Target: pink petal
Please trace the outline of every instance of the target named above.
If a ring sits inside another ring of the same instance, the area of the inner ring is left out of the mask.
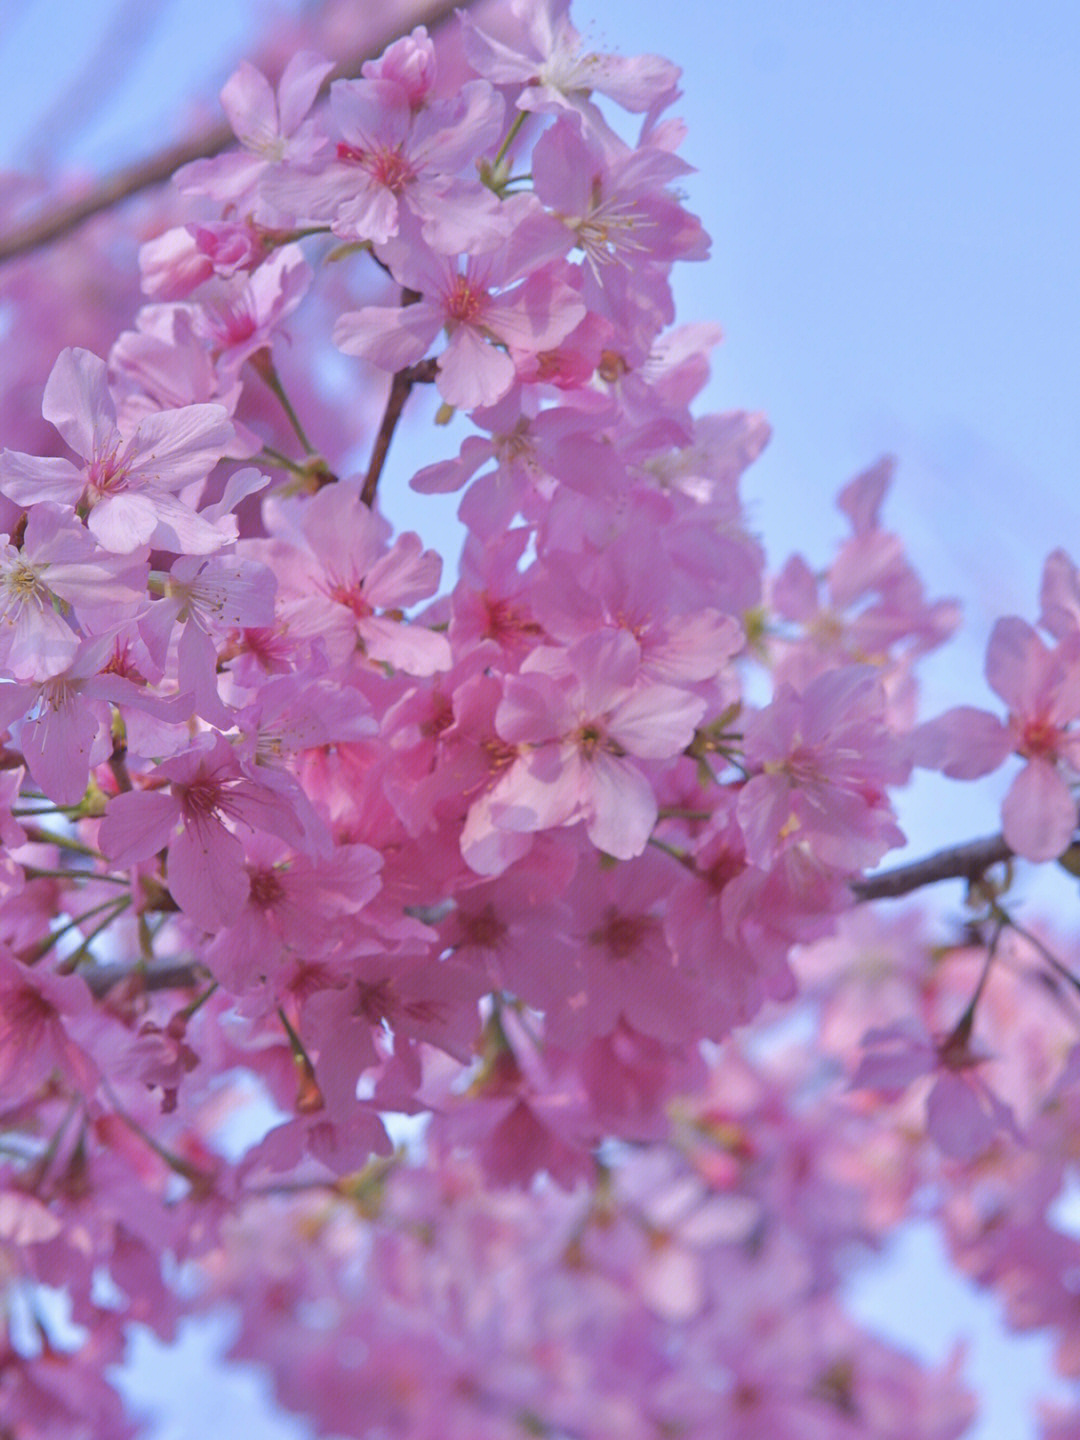
[[[278,96],[281,132],[288,137],[293,134],[314,104],[322,83],[335,67],[333,62],[313,51],[300,51],[290,59],[281,77],[278,88]]]
[[[168,792],[135,791],[116,795],[110,800],[99,830],[99,844],[102,851],[116,867],[124,868],[152,856],[168,844],[180,815],[180,803]]]
[[[45,388],[42,407],[43,417],[56,427],[72,450],[87,460],[93,458],[111,444],[116,434],[116,411],[108,385],[106,363],[87,349],[69,348],[62,351],[55,364]]]
[[[1036,863],[1055,859],[1067,848],[1077,823],[1077,805],[1059,771],[1045,759],[1034,759],[1016,776],[1005,798],[1002,808],[1003,833],[1006,841],[1017,854]]]
[[[249,148],[261,153],[272,145],[279,136],[279,122],[277,106],[273,90],[265,76],[250,62],[243,61],[225,84],[220,93],[221,104],[237,138]]]
[[[239,840],[215,820],[187,824],[168,849],[167,880],[171,894],[185,914],[207,931],[213,931],[236,920],[249,894],[249,881],[243,866],[243,849]]]
[[[993,714],[974,707],[962,706],[950,710],[914,730],[914,763],[921,768],[937,770],[950,779],[969,780],[988,774],[1004,762],[1013,746],[1008,729]]]
[[[649,782],[631,765],[617,757],[601,754],[590,765],[593,814],[586,827],[590,841],[605,853],[625,861],[643,853],[656,822],[658,811],[656,797]]]
[[[661,684],[639,686],[615,708],[610,717],[609,727],[611,735],[631,754],[645,759],[667,759],[680,753],[690,742],[706,708],[704,700],[685,691]]]
[[[940,1076],[927,1099],[927,1132],[945,1154],[963,1163],[970,1163],[993,1142],[999,1127],[982,1103],[974,1087],[959,1074],[947,1073]]]
[[[489,344],[472,328],[461,325],[454,333],[446,350],[440,358],[437,388],[445,400],[456,408],[467,410],[494,404],[512,388],[516,374],[514,363],[506,353]]]
[[[233,427],[224,406],[213,404],[195,404],[171,411],[162,411],[146,416],[139,424],[131,443],[131,461],[129,473],[156,486],[173,490],[205,478],[220,459],[233,438]]]
[[[360,310],[341,315],[333,328],[333,343],[344,353],[362,358],[383,369],[395,372],[421,359],[442,327],[442,312],[429,301],[422,300],[417,304],[405,307],[367,306]]]

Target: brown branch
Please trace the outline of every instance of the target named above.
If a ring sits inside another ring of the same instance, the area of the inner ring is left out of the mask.
[[[171,961],[151,966],[115,964],[80,971],[95,999],[102,999],[115,986],[127,983],[135,984],[141,991],[150,992],[192,989],[207,983],[209,972],[195,961]]]
[[[229,123],[221,120],[186,140],[175,143],[146,158],[124,167],[104,178],[82,196],[51,209],[0,237],[0,264],[41,248],[71,233],[85,221],[142,192],[167,181],[182,165],[219,154],[236,141]],[[366,61],[376,57],[402,33],[400,20],[358,50],[340,59],[337,69],[345,74],[353,74]],[[433,30],[445,22],[456,9],[467,8],[470,0],[426,0],[409,19],[409,28],[422,24]],[[329,87],[329,80],[323,87],[323,94]]]
[[[361,501],[370,509],[374,504],[378,483],[388,455],[392,438],[403,411],[406,402],[415,384],[433,382],[437,373],[437,362],[434,358],[421,361],[394,374],[383,418],[373,446],[371,458],[361,494]]]
[[[977,882],[995,865],[1008,863],[1015,854],[999,834],[949,847],[918,860],[851,883],[852,892],[860,903],[883,899],[899,898],[930,885],[953,879]],[[195,961],[173,961],[150,967],[110,965],[83,974],[95,997],[102,998],[114,985],[134,979],[147,991],[170,989],[189,989],[206,982],[208,972]]]
[[[902,897],[926,886],[957,878],[973,883],[981,879],[992,866],[1008,862],[1015,855],[1002,836],[998,834],[946,848],[916,861],[880,873],[852,883],[851,888],[858,902]]]

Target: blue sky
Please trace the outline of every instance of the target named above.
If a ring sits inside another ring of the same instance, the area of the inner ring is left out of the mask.
[[[678,7],[649,0],[581,0],[573,14],[596,48],[663,52],[684,67],[685,156],[700,171],[685,186],[714,239],[713,259],[677,281],[681,319],[718,319],[727,332],[707,398],[709,408],[763,408],[774,423],[775,441],[748,477],[746,494],[774,561],[796,547],[822,562],[841,527],[830,506],[840,484],[886,450],[900,457],[900,476],[886,515],[907,539],[933,594],[960,594],[968,614],[968,636],[930,670],[929,706],[988,699],[981,682],[982,649],[994,617],[1011,612],[1033,617],[1042,558],[1058,544],[1080,559],[1080,276],[1080,6],[1057,0],[1030,7],[963,0],[872,5],[863,0],[698,0]],[[122,0],[7,0],[0,13],[0,164],[28,163],[59,147],[72,162],[97,165],[167,128],[194,85],[209,101],[237,53],[254,1],[171,0],[155,5]],[[924,786],[904,816],[918,848],[996,828],[995,794],[980,802]],[[1003,1381],[981,1438],[1025,1440],[1020,1375],[1034,1373],[1030,1357],[1014,1362],[991,1351],[987,1365]],[[889,1292],[906,1267],[878,1286],[879,1314],[915,1334],[926,1293]],[[103,61],[144,26],[144,45],[102,83],[100,67],[86,76],[88,56]],[[69,89],[82,72],[84,106]],[[960,1302],[953,1291],[943,1308],[953,1317]]]

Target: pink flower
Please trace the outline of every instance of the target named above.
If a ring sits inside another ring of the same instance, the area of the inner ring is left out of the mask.
[[[305,162],[311,160],[326,142],[310,121],[305,122],[323,81],[335,65],[311,51],[300,51],[290,59],[275,91],[263,74],[249,62],[243,61],[221,90],[221,104],[243,150],[195,161],[177,171],[175,182],[187,191],[206,194],[223,202],[235,202],[251,192],[268,168],[283,161]]]
[[[472,868],[489,875],[505,868],[490,830],[528,833],[584,821],[590,841],[604,852],[624,860],[642,853],[655,824],[658,806],[651,784],[630,757],[647,760],[669,759],[685,748],[704,712],[705,701],[682,690],[642,680],[640,647],[626,632],[605,631],[586,636],[567,650],[538,649],[527,658],[519,675],[508,677],[495,724],[501,739],[518,748],[518,757],[490,793],[474,804],[462,836],[462,852]]]
[[[58,805],[78,805],[86,791],[91,765],[105,761],[112,743],[109,739],[110,706],[136,706],[164,719],[180,721],[187,717],[183,706],[147,693],[147,688],[106,669],[115,652],[114,635],[82,639],[69,664],[59,673],[39,682],[16,682],[0,686],[0,726],[17,724],[17,735],[30,773],[41,790]]]
[[[97,1067],[69,1031],[72,1022],[93,1022],[94,1002],[81,976],[58,976],[43,965],[32,967],[23,965],[0,948],[0,1108],[23,1102],[57,1070],[73,1091],[89,1095],[97,1088]]]
[[[427,243],[443,253],[470,249],[500,234],[504,223],[498,198],[476,180],[474,159],[495,146],[502,124],[502,97],[485,81],[467,82],[453,98],[415,106],[413,93],[390,78],[335,82],[331,90],[331,109],[342,135],[333,161],[309,172],[290,167],[275,175],[265,191],[271,202],[306,222],[331,222],[334,233],[345,239],[383,244],[398,234],[410,213]],[[463,169],[470,175],[467,180],[458,177]]]
[[[428,675],[451,668],[451,650],[446,638],[421,624],[405,622],[400,612],[431,596],[438,586],[442,560],[433,550],[424,550],[417,534],[405,532],[387,549],[387,525],[364,506],[355,490],[337,484],[324,488],[298,511],[270,511],[269,522],[273,530],[288,533],[290,520],[298,517],[302,530],[302,546],[277,542],[264,554],[277,570],[281,582],[279,603],[292,633],[324,646],[333,663],[344,663],[359,647],[372,659],[416,675]]]
[[[265,565],[231,555],[206,557],[182,556],[175,561],[167,577],[156,582],[166,593],[152,604],[139,622],[139,632],[159,670],[165,670],[170,638],[177,623],[182,626],[177,655],[179,688],[193,697],[195,712],[211,724],[232,725],[230,714],[219,698],[217,677],[218,649],[211,632],[218,627],[270,625],[274,615],[275,576]]]
[[[0,558],[0,660],[17,681],[45,681],[65,671],[79,647],[78,625],[93,631],[107,629],[131,615],[145,596],[146,560],[136,555],[114,557],[99,549],[84,527],[57,505],[39,504],[30,511],[21,550],[4,542]]]
[[[1019,617],[1005,617],[996,623],[987,648],[986,675],[991,686],[1010,708],[1005,724],[988,712],[965,706],[949,711],[920,728],[916,738],[916,760],[921,766],[940,769],[947,777],[974,779],[997,768],[1012,750],[1027,762],[1011,784],[1002,806],[1004,840],[1019,855],[1036,862],[1052,860],[1066,849],[1077,823],[1077,805],[1066,778],[1080,771],[1080,731],[1073,727],[1080,718],[1080,633],[1068,627],[1063,606],[1057,607],[1064,637],[1050,650],[1033,628]]]
[[[45,388],[42,412],[84,462],[80,468],[61,458],[40,458],[6,450],[0,458],[0,491],[23,507],[49,500],[72,507],[86,515],[88,527],[100,544],[113,553],[128,554],[146,544],[180,553],[209,553],[235,537],[235,525],[212,526],[172,493],[206,477],[228,447],[233,431],[223,406],[205,403],[146,415],[131,435],[118,428],[116,409],[108,386],[105,362],[85,349],[69,348],[61,352]]]
[[[248,841],[244,862],[249,888],[245,902],[234,922],[221,929],[207,951],[207,960],[215,976],[234,994],[251,990],[269,975],[286,950],[307,960],[325,954],[349,932],[350,922],[379,889],[382,860],[378,852],[365,845],[338,846],[326,858],[291,855],[282,842],[263,834]]]
[[[170,791],[146,790],[123,793],[112,798],[98,836],[103,850],[117,866],[127,866],[146,859],[168,845],[167,882],[177,904],[197,924],[208,931],[236,921],[250,891],[242,842],[226,822],[243,824],[257,831],[268,830],[292,845],[302,845],[305,835],[288,802],[276,791],[246,776],[232,747],[221,735],[203,735],[184,753],[158,765],[154,776],[170,783]]]
[[[927,1074],[936,1077],[926,1101],[927,1133],[945,1154],[965,1164],[975,1160],[1003,1133],[1015,1139],[1020,1138],[1014,1114],[977,1074],[977,1068],[989,1058],[971,1048],[971,1025],[962,1019],[950,1034],[934,1042],[928,1039],[913,1019],[867,1033],[863,1043],[870,1047],[852,1080],[852,1087],[901,1092],[914,1080]]]
[[[556,266],[542,262],[559,252],[548,230],[532,223],[537,217],[526,204],[518,227],[497,250],[467,255],[463,271],[456,258],[437,254],[418,242],[393,241],[380,252],[397,280],[421,296],[417,303],[404,306],[371,306],[340,316],[334,331],[334,343],[346,354],[359,356],[386,370],[397,371],[421,359],[444,326],[450,338],[439,359],[438,388],[447,403],[466,410],[494,404],[511,389],[517,372],[507,348],[531,355],[557,345],[585,317],[584,303]]]
[[[745,738],[745,762],[754,773],[739,795],[738,818],[746,838],[747,858],[767,870],[789,843],[806,847],[823,865],[854,871],[877,863],[890,847],[904,843],[885,792],[886,785],[903,783],[910,769],[903,747],[885,726],[885,697],[877,675],[868,667],[851,666],[829,671],[813,680],[802,694],[783,684],[772,704],[748,721]]]
[[[271,345],[275,331],[282,321],[299,306],[312,281],[312,272],[298,244],[282,247],[250,274],[224,278],[207,287],[193,307],[193,332],[209,343],[217,357],[219,367],[225,377],[232,377],[244,362],[257,351]]]
[[[668,187],[691,169],[665,148],[642,145],[635,149],[607,134],[584,134],[572,120],[562,118],[538,140],[532,159],[536,196],[567,227],[584,256],[586,276],[585,298],[591,310],[598,309],[621,329],[629,329],[628,307],[642,310],[642,325],[655,327],[655,315],[648,279],[676,259],[704,259],[708,253],[708,238],[699,221],[685,210]]]
[[[512,0],[510,27],[500,26],[498,39],[464,15],[467,54],[475,68],[496,84],[521,85],[516,104],[523,110],[574,110],[592,124],[604,123],[589,98],[594,90],[606,95],[632,113],[661,108],[674,99],[680,71],[671,62],[654,55],[626,57],[584,51],[580,34],[569,20],[570,0]]]

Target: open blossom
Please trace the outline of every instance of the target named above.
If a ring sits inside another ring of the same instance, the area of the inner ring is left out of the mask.
[[[238,275],[218,280],[201,293],[192,308],[192,327],[195,334],[210,344],[224,378],[232,377],[247,358],[271,344],[277,327],[299,305],[312,281],[312,270],[298,245],[288,245],[280,248],[249,275]]]
[[[502,98],[487,81],[468,81],[453,98],[416,105],[412,91],[390,78],[367,79],[335,82],[331,90],[331,110],[341,135],[333,159],[312,168],[283,167],[264,189],[272,204],[304,223],[330,222],[333,232],[344,239],[382,244],[398,234],[408,215],[420,226],[425,241],[439,251],[456,253],[498,235],[502,228],[499,200],[475,178],[475,158],[496,146],[503,121]]]
[[[167,877],[170,890],[180,908],[207,931],[235,922],[249,894],[249,881],[243,865],[243,844],[230,826],[240,823],[256,831],[268,830],[290,844],[302,846],[305,834],[285,796],[245,775],[232,746],[221,735],[203,735],[185,752],[157,766],[155,776],[169,783],[170,789],[126,792],[112,798],[101,828],[100,844],[116,865],[131,865],[168,846]]]
[[[86,790],[91,767],[107,759],[111,745],[109,734],[112,706],[121,707],[121,715],[131,706],[177,722],[188,718],[183,706],[148,693],[148,688],[106,668],[116,652],[114,634],[82,638],[69,664],[61,671],[44,679],[0,684],[0,725],[14,726],[28,768],[37,786],[58,805],[78,805]]]
[[[205,194],[224,202],[235,202],[252,191],[266,171],[285,160],[309,162],[326,143],[311,121],[306,119],[324,79],[334,67],[332,62],[311,51],[301,51],[290,59],[275,90],[263,74],[249,62],[242,62],[221,91],[221,105],[243,149],[188,164],[177,172],[176,181],[185,190]]]
[[[990,1057],[971,1045],[970,1025],[962,1020],[948,1036],[931,1039],[913,1019],[870,1031],[864,1038],[866,1053],[852,1081],[852,1087],[899,1093],[922,1076],[935,1076],[926,1101],[927,1132],[945,1154],[962,1162],[971,1162],[1001,1136],[1020,1137],[1013,1113],[977,1072]]]
[[[772,865],[778,852],[790,843],[807,846],[821,863],[852,871],[875,864],[890,847],[904,843],[887,797],[886,786],[902,782],[910,769],[902,744],[885,729],[885,697],[876,673],[868,667],[852,666],[830,671],[812,681],[802,694],[783,684],[771,705],[750,719],[746,729],[746,764],[754,772],[739,796],[738,815],[750,861],[766,869]]]
[[[444,327],[449,339],[440,357],[436,385],[447,403],[466,410],[494,404],[511,389],[517,373],[509,349],[529,356],[556,346],[585,317],[585,306],[557,264],[551,263],[565,245],[553,243],[551,233],[526,206],[519,228],[499,248],[467,255],[462,269],[456,256],[440,255],[419,243],[391,242],[380,251],[396,279],[421,297],[410,306],[370,306],[341,316],[334,329],[334,342],[344,352],[394,372],[421,359]]]
[[[228,727],[232,722],[218,695],[217,675],[218,647],[211,633],[216,627],[265,626],[273,622],[276,581],[272,571],[257,562],[234,556],[178,557],[167,576],[156,579],[164,594],[149,607],[139,623],[139,632],[159,670],[165,670],[170,638],[178,623],[182,628],[177,650],[177,674],[180,690],[194,696],[194,711],[208,721]]]
[[[498,38],[465,15],[466,48],[473,65],[495,83],[522,86],[516,102],[521,110],[575,110],[592,125],[604,123],[589,96],[594,91],[607,95],[629,111],[638,113],[662,107],[675,98],[680,71],[670,61],[654,55],[628,57],[587,51],[569,17],[570,0],[510,0],[510,27],[500,27]]]
[[[0,662],[17,681],[44,681],[68,669],[80,643],[79,625],[92,631],[109,629],[129,614],[145,599],[146,563],[142,555],[114,556],[104,553],[72,515],[55,505],[39,504],[30,512],[20,550],[0,538]]]
[[[620,860],[640,856],[656,821],[658,806],[651,784],[633,760],[669,760],[689,744],[706,702],[688,692],[642,679],[639,645],[624,631],[590,634],[566,650],[537,649],[528,657],[518,675],[509,677],[495,718],[498,735],[519,754],[492,790],[473,806],[461,842],[466,861],[480,873],[496,874],[506,865],[495,831],[523,834],[584,821],[591,843]]]
[[[920,765],[941,770],[948,778],[973,779],[993,771],[1014,751],[1026,764],[1013,781],[1002,805],[1003,835],[1015,853],[1035,862],[1053,860],[1066,849],[1077,823],[1077,803],[1069,787],[1068,777],[1080,772],[1080,677],[1080,632],[1066,628],[1062,639],[1052,650],[1026,621],[1012,615],[998,621],[991,635],[986,655],[986,675],[991,686],[1010,708],[1005,723],[987,711],[967,706],[954,708],[921,727],[916,736],[916,759]]]
[[[120,429],[104,362],[87,350],[69,347],[59,356],[45,388],[42,411],[84,463],[78,466],[62,458],[41,458],[6,450],[0,458],[0,492],[24,507],[48,501],[74,508],[86,516],[88,528],[105,550],[126,555],[146,544],[180,553],[209,553],[235,537],[235,524],[211,525],[173,492],[205,479],[228,447],[234,431],[223,406],[202,403],[146,415],[131,434]]]
[[[623,332],[629,332],[649,344],[657,313],[664,314],[670,304],[664,272],[675,259],[704,259],[708,252],[708,238],[699,221],[685,210],[668,187],[691,168],[662,146],[631,148],[614,136],[584,135],[572,120],[561,118],[538,141],[532,159],[536,196],[564,224],[584,258],[585,296],[591,311],[599,311]],[[640,310],[640,320],[633,325],[630,314]]]
[[[401,612],[434,594],[441,574],[441,558],[432,550],[423,550],[419,537],[411,531],[398,536],[392,547],[386,548],[387,526],[362,503],[354,490],[340,485],[327,487],[305,504],[302,514],[302,541],[295,545],[276,540],[265,553],[279,571],[281,608],[293,635],[323,646],[334,663],[341,663],[360,646],[369,657],[415,675],[428,675],[450,668],[451,652],[446,637],[420,624],[407,624]],[[271,527],[289,537],[289,516],[277,510],[269,512]]]

